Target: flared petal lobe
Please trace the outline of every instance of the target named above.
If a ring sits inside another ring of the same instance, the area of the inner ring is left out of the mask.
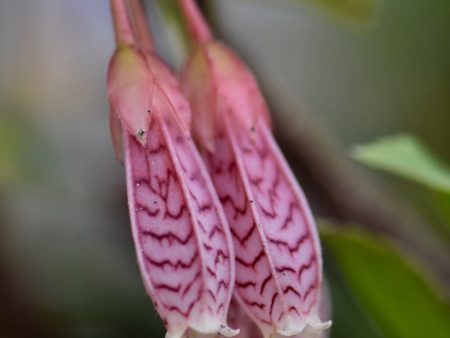
[[[234,338],[263,338],[261,331],[253,320],[249,317],[247,313],[237,300],[233,298],[228,313],[228,321],[232,327],[239,327],[240,333]],[[322,296],[321,303],[319,307],[320,317],[323,318],[329,318],[331,309],[330,306],[329,291],[325,284],[322,287]],[[291,337],[294,338],[325,338],[329,337],[329,330],[315,330],[307,327],[302,333]],[[223,335],[200,335],[189,332],[187,333],[185,338],[223,338]],[[283,338],[278,334],[274,334],[272,338]]]
[[[145,55],[134,47],[126,45],[117,48],[109,64],[107,80],[108,95],[111,111],[117,114],[122,124],[127,131],[136,137],[141,144],[145,145],[150,117],[154,84],[154,79],[146,60]]]
[[[182,125],[187,120],[182,114],[190,114],[189,106],[182,95],[172,96],[177,87],[168,70],[163,77],[156,75],[151,119],[145,148],[128,132],[124,137],[128,196],[134,241],[144,284],[168,330],[166,337],[175,338],[182,337],[189,328],[204,334],[214,334],[219,332],[237,334],[229,329],[225,323],[234,283],[234,258],[231,235],[221,206],[205,167],[193,142]],[[146,56],[153,74],[158,74],[152,61],[152,57]],[[185,107],[186,111],[180,111],[178,107]],[[170,85],[171,91],[165,90]],[[158,62],[157,67],[163,66]]]
[[[196,102],[202,93],[211,91],[213,104],[202,106],[209,110],[198,114],[194,109],[193,121],[194,131],[201,134],[202,116],[209,114],[214,119],[213,130],[208,131],[214,145],[201,143],[202,152],[231,228],[236,256],[236,297],[262,331],[265,338],[275,334],[288,337],[301,334],[306,327],[326,328],[330,323],[322,324],[318,316],[322,270],[321,250],[316,228],[310,209],[302,191],[289,168],[270,131],[266,106],[253,77],[233,53],[217,42],[209,42],[199,46],[184,72],[184,88],[193,106],[200,105]],[[195,75],[201,56],[204,60],[198,73],[207,75],[196,79]],[[200,141],[204,135],[197,135]]]

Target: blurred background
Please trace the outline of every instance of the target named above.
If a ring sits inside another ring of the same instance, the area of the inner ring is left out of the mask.
[[[450,1],[388,0],[209,0],[202,3],[219,37],[228,42],[252,67],[271,106],[275,133],[308,196],[319,223],[325,254],[325,270],[330,293],[333,324],[330,338],[401,337],[450,337],[449,295],[450,285],[450,170]],[[164,331],[141,283],[129,229],[123,167],[117,162],[110,142],[105,78],[108,61],[115,49],[108,1],[0,0],[0,337],[163,337]],[[153,21],[162,53],[177,68],[183,58],[183,46],[178,29],[181,24],[173,0],[160,0],[158,5],[146,0],[146,4],[159,13]]]

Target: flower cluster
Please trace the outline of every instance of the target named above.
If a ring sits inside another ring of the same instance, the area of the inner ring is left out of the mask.
[[[270,116],[255,79],[244,63],[225,45],[215,40],[193,0],[180,0],[179,4],[195,46],[179,79],[155,52],[140,1],[111,0],[117,47],[108,69],[108,93],[111,110],[110,116],[112,137],[117,156],[125,162],[129,207],[133,238],[144,285],[167,328],[167,338],[206,335],[236,336],[253,338],[260,334],[264,337],[305,337],[307,330],[319,331],[329,326],[330,322],[322,323],[319,318],[319,306],[321,302],[322,262],[320,245],[314,221],[306,200],[273,137],[270,128]],[[227,325],[227,320],[242,328],[242,332]]]

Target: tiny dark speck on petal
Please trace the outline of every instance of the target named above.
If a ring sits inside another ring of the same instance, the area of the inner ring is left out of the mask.
[[[145,135],[145,131],[141,129],[142,130],[138,130],[137,133],[137,134],[139,137],[143,137]]]

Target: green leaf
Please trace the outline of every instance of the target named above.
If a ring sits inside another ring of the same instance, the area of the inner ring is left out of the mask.
[[[365,23],[371,21],[375,16],[376,11],[379,4],[379,0],[303,0],[306,2],[317,6],[325,9],[331,13],[345,19],[347,19],[356,23]]]
[[[322,232],[322,238],[326,249],[330,250],[345,279],[361,304],[383,333],[385,337],[400,338],[421,338],[426,337],[445,338],[450,336],[450,315],[447,305],[438,297],[433,288],[416,269],[407,262],[394,248],[383,242],[382,238],[376,237],[355,229],[349,229],[336,231],[329,227]]]
[[[330,338],[384,338],[381,332],[373,320],[364,309],[358,301],[346,282],[331,256],[325,249],[324,251],[324,268],[326,276],[326,280],[330,290],[332,309],[331,314],[333,323],[330,332]]]
[[[355,146],[351,153],[354,158],[371,167],[381,169],[396,174],[445,193],[450,193],[450,169],[446,166],[420,142],[414,137],[410,135],[402,134],[397,136],[384,137],[379,140],[369,144]]]

